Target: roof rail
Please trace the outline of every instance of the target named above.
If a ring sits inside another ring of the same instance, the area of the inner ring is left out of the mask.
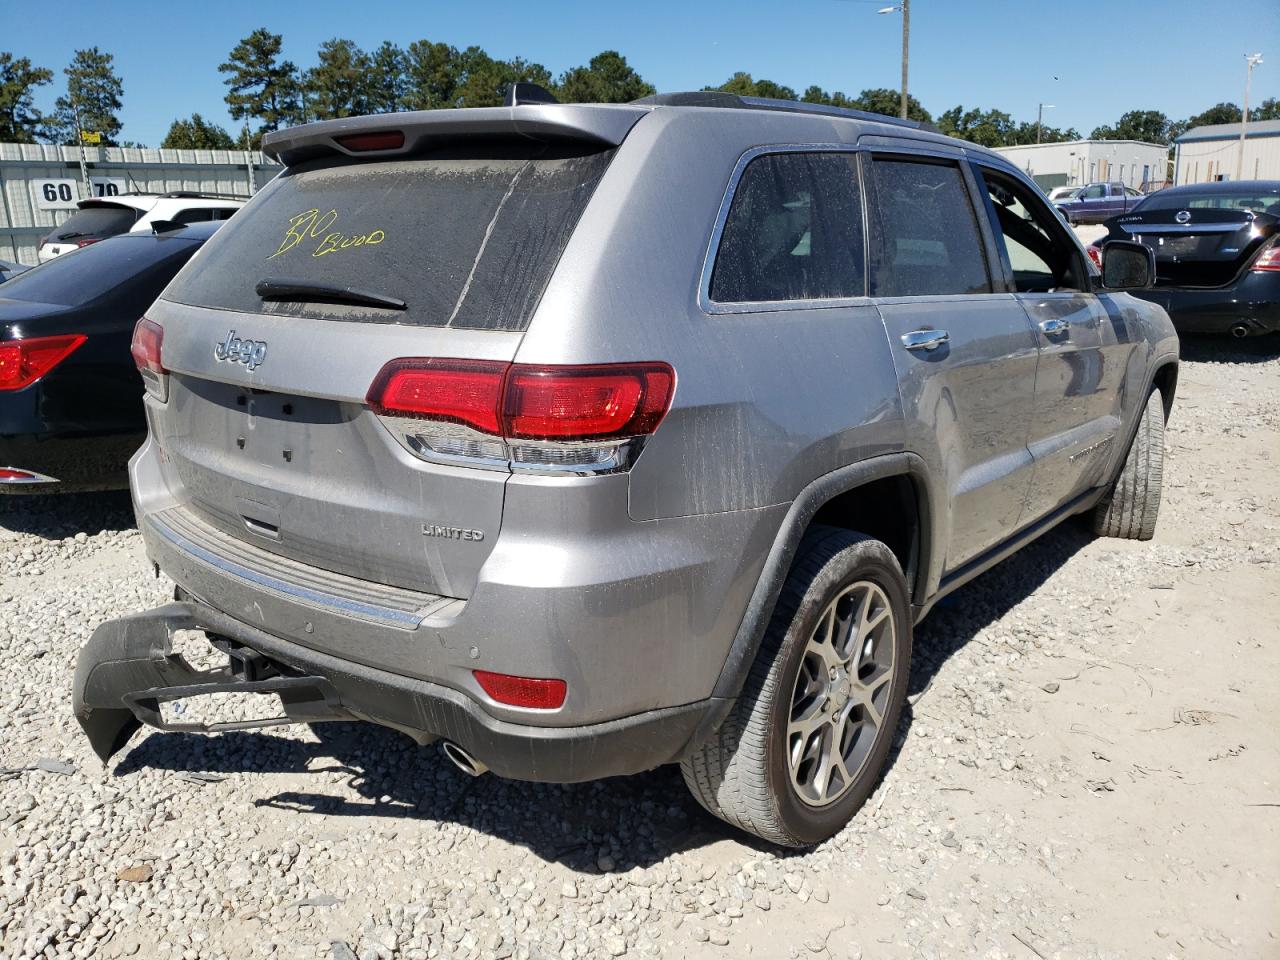
[[[217,199],[248,200],[249,196],[232,193],[206,192],[204,191],[187,191],[179,190],[177,191],[170,191],[160,195],[165,198]]]
[[[246,201],[251,198],[247,195],[199,191],[188,191],[182,190],[157,193],[150,191],[135,191],[123,192],[109,196],[91,198],[97,200],[108,200],[118,197],[141,196],[154,196],[162,198],[213,199],[242,200]]]
[[[745,96],[718,91],[694,91],[651,95],[634,101],[637,105],[707,107],[737,109],[753,109],[822,115],[881,123],[938,133],[938,129],[932,124],[898,118],[862,110],[797,101]]]

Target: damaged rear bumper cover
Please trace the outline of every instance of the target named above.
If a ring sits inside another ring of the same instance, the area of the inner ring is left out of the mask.
[[[712,700],[656,710],[601,723],[570,727],[529,726],[493,719],[469,696],[441,685],[396,675],[314,651],[258,630],[197,602],[175,602],[153,610],[101,624],[80,652],[74,677],[73,706],[77,720],[103,762],[119,751],[144,724],[163,730],[211,732],[250,729],[284,723],[361,719],[396,728],[424,742],[441,738],[458,744],[500,776],[542,782],[576,782],[643,771],[681,758],[702,716],[714,705]],[[160,709],[163,702],[220,692],[275,694],[284,708],[281,716],[241,722],[201,724],[167,722]],[[173,650],[172,636],[178,630],[204,630],[229,656],[230,664],[216,670],[197,670]]]

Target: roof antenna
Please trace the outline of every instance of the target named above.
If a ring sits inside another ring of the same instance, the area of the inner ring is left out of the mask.
[[[550,91],[535,83],[523,81],[517,81],[508,85],[505,91],[503,105],[509,107],[530,104],[556,104],[560,102]]]

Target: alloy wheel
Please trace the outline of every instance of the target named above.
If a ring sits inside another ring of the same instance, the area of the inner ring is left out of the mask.
[[[826,806],[842,797],[858,778],[883,727],[894,668],[896,629],[889,599],[882,587],[868,581],[859,581],[844,588],[825,608],[804,649],[791,701],[786,743],[791,783],[800,800],[813,807]]]

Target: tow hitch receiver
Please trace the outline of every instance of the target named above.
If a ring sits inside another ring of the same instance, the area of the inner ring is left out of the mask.
[[[143,724],[167,731],[215,732],[252,729],[291,723],[350,719],[331,684],[322,677],[286,674],[251,649],[220,641],[215,644],[229,654],[228,664],[214,670],[197,670],[173,650],[173,633],[180,630],[213,630],[207,611],[189,603],[173,603],[150,611],[101,624],[79,653],[74,679],[73,712],[96,753],[104,762],[121,749]],[[161,713],[160,703],[223,692],[277,694],[285,715],[252,720],[209,723],[168,722]]]

